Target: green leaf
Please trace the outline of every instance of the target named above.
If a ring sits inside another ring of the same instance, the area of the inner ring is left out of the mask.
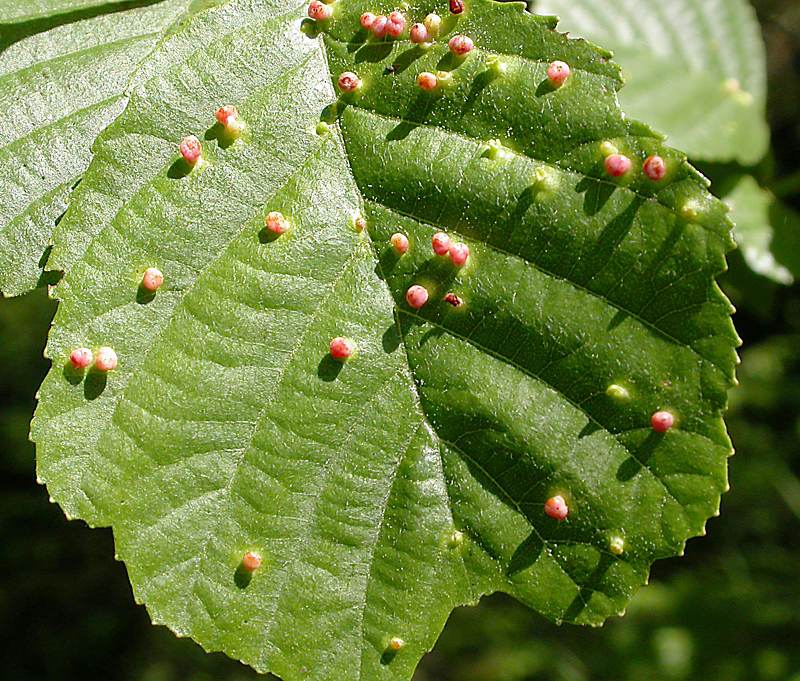
[[[191,0],[167,0],[154,6],[84,19],[22,37],[0,53],[0,164],[6,169],[0,181],[0,193],[5,198],[0,206],[0,291],[9,296],[23,293],[47,277],[43,274],[54,223],[66,208],[70,193],[91,161],[91,145],[96,137],[125,107],[129,91],[142,79],[152,77],[155,65],[170,58],[162,46],[170,29],[178,24]],[[44,3],[41,8],[41,16],[57,5]]]
[[[623,610],[655,559],[678,553],[718,509],[730,447],[721,415],[734,374],[736,336],[728,303],[714,281],[732,244],[724,206],[708,194],[705,180],[648,128],[624,117],[617,104],[618,70],[603,51],[555,32],[551,21],[527,14],[522,5],[473,0],[460,18],[445,17],[443,37],[428,51],[397,42],[367,43],[357,21],[367,4],[340,0],[333,21],[317,36],[296,1],[239,0],[195,17],[177,37],[196,47],[134,93],[125,111],[98,139],[96,155],[58,230],[53,257],[66,272],[47,352],[53,360],[33,425],[40,479],[69,516],[113,527],[119,557],[127,566],[137,600],[146,604],[155,622],[285,679],[408,679],[455,607],[503,590],[553,620],[595,624]],[[72,372],[66,361],[73,347],[113,345],[121,362],[112,374]],[[431,252],[430,239],[438,229],[468,243],[472,256],[461,271]],[[634,170],[621,181],[605,177],[600,145],[607,140],[634,159]],[[232,145],[212,119],[221,104],[236,105],[247,127]],[[190,132],[203,138],[203,163],[190,171],[177,155],[179,141]],[[424,93],[414,84],[418,72],[450,69],[452,84],[440,93]],[[477,47],[461,64],[450,57],[445,40],[457,30],[474,38]],[[546,86],[546,64],[557,57],[573,65],[571,79],[557,91]],[[658,185],[643,177],[641,162],[656,151],[668,161],[668,176]],[[333,83],[345,69],[359,72],[363,91],[337,100]],[[344,364],[328,357],[328,342],[339,334],[353,340],[358,352]],[[571,516],[561,524],[543,514],[544,501],[557,492],[568,498]],[[136,288],[150,265],[165,272],[165,286],[148,298]],[[673,409],[679,426],[659,436],[648,425],[653,410]],[[292,229],[269,239],[263,219],[275,209],[287,215]],[[431,302],[415,312],[404,301],[411,284],[427,285]],[[260,551],[264,563],[249,580],[239,564],[246,550]],[[397,230],[408,234],[412,247],[400,258],[388,241]],[[446,7],[426,3],[408,12],[415,21]],[[465,301],[458,309],[441,300],[451,290]],[[396,654],[386,647],[393,636],[406,642]],[[621,556],[609,550],[615,538],[626,543]],[[368,220],[365,232],[353,228],[359,213]]]
[[[20,22],[33,21],[64,14],[78,13],[88,10],[104,10],[113,9],[119,5],[130,5],[135,4],[129,0],[0,0],[0,24],[8,24]]]
[[[735,237],[744,258],[752,270],[779,283],[790,284],[800,275],[800,216],[775,198],[769,191],[761,188],[752,176],[745,175],[735,182],[731,190],[725,193],[724,200],[730,207],[732,219],[735,225]]]
[[[748,0],[727,0],[720,2],[700,0],[536,0],[536,12],[558,14],[562,21],[561,28],[613,49],[615,58],[623,68],[627,86],[620,94],[623,109],[630,115],[643,119],[668,134],[670,142],[697,160],[718,161],[736,160],[746,165],[755,163],[765,155],[769,142],[769,130],[765,119],[766,79],[765,51],[760,26]]]

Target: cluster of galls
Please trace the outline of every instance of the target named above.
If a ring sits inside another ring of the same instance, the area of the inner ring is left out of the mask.
[[[76,371],[84,371],[91,366],[97,371],[105,373],[117,369],[118,359],[116,352],[111,347],[103,346],[98,349],[96,355],[88,348],[82,347],[74,349],[71,353],[69,359],[70,364]],[[227,105],[219,108],[215,113],[216,120],[223,127],[225,134],[231,138],[237,138],[245,127],[235,106]],[[184,161],[189,167],[193,168],[202,162],[202,142],[194,135],[188,135],[179,143],[179,151]],[[140,287],[143,292],[150,295],[155,294],[164,282],[164,275],[158,268],[150,267],[144,272],[140,282]]]
[[[600,144],[600,150],[604,157],[604,167],[606,174],[611,177],[618,178],[624,177],[632,170],[633,164],[630,158],[621,153],[610,141],[606,141]],[[655,182],[659,182],[665,178],[667,173],[667,166],[665,161],[660,155],[649,155],[642,164],[642,170],[646,177]]]
[[[466,244],[452,241],[446,233],[438,232],[432,236],[432,250],[438,256],[449,256],[453,264],[459,267],[465,265],[469,257],[469,249]],[[560,522],[567,519],[570,509],[563,495],[557,494],[547,499],[544,505],[544,511],[546,515]],[[423,285],[415,284],[408,288],[405,295],[406,302],[412,309],[419,310],[429,302],[430,293]],[[670,411],[660,410],[652,414],[650,421],[652,430],[663,435],[675,425],[675,417]],[[410,246],[407,236],[401,233],[395,233],[390,237],[390,243],[398,256],[406,255]],[[613,383],[606,391],[607,395],[615,399],[628,399],[630,395],[627,389]],[[616,534],[609,541],[609,550],[616,555],[622,555],[624,548],[624,540]],[[455,307],[460,307],[464,301],[452,291],[443,296],[444,301]]]
[[[376,38],[399,38],[405,33],[407,22],[402,12],[396,10],[387,15],[376,15],[368,11],[361,15],[359,24]],[[96,355],[89,348],[81,347],[72,351],[69,360],[73,368],[81,371],[93,366],[99,372],[113,371],[117,366],[118,359],[114,349],[105,346],[98,349]],[[448,256],[455,267],[462,267],[467,263],[470,253],[467,244],[452,241],[447,233],[439,232],[432,237],[432,249],[436,256]],[[427,49],[439,36],[442,20],[437,14],[431,13],[421,22],[410,26],[409,39],[413,43]],[[627,175],[632,170],[632,162],[609,142],[601,144],[605,171],[609,176],[617,178]],[[215,118],[230,138],[237,138],[245,127],[236,108],[227,104],[216,111]],[[196,136],[190,135],[182,140],[179,147],[182,158],[192,168],[202,161],[202,144]],[[329,344],[329,352],[332,359],[345,362],[357,351],[354,342],[344,337],[334,337]],[[567,519],[570,509],[563,495],[556,494],[545,501],[544,510],[546,515],[560,522]],[[547,78],[552,88],[560,88],[572,74],[569,65],[562,61],[554,61],[547,67]],[[642,170],[650,180],[659,182],[667,175],[666,162],[659,155],[651,155],[643,163]],[[417,85],[424,91],[434,91],[451,76],[448,72],[421,72],[417,78]],[[450,52],[458,58],[465,58],[475,47],[473,40],[465,35],[458,34],[450,38],[448,45]],[[406,291],[405,300],[412,309],[419,310],[429,302],[429,291],[422,285],[413,285]],[[152,266],[145,271],[140,286],[146,292],[155,293],[164,282],[164,274]],[[658,433],[665,433],[673,427],[675,419],[671,412],[660,410],[651,416],[651,428]],[[276,210],[266,216],[265,227],[277,236],[291,228],[288,219]],[[312,0],[308,7],[308,16],[317,21],[326,21],[332,17],[333,7],[319,0]],[[343,72],[336,83],[342,92],[351,93],[361,89],[362,82],[356,73]],[[263,560],[258,552],[248,551],[243,555],[241,567],[251,574],[260,568]],[[389,241],[399,257],[410,249],[408,237],[401,233],[394,233]],[[624,539],[616,535],[609,539],[609,550],[617,556],[624,551]],[[614,398],[627,398],[629,393],[622,386],[612,385],[606,392]],[[454,307],[463,306],[463,299],[450,291],[442,299]],[[464,10],[463,0],[449,0],[451,14],[461,14]],[[386,647],[393,652],[400,650],[405,643],[398,637],[393,637]],[[356,229],[363,230],[365,221],[362,216],[356,219]],[[505,69],[495,68],[500,74]]]
[[[118,357],[113,348],[107,346],[99,347],[95,355],[90,348],[82,347],[77,348],[72,351],[69,358],[69,363],[75,371],[84,371],[90,367],[99,372],[104,373],[115,370],[118,364]],[[144,272],[140,284],[141,289],[148,294],[154,294],[162,285],[164,281],[164,275],[160,270],[154,267],[150,267]]]
[[[215,113],[215,117],[218,123],[222,127],[225,134],[228,138],[233,139],[238,138],[241,134],[245,126],[240,117],[238,110],[233,105],[226,105],[219,108]],[[194,135],[188,135],[181,142],[179,146],[179,150],[182,157],[186,164],[191,168],[193,168],[202,162],[202,144],[198,138]]]
[[[388,15],[376,15],[371,12],[366,12],[360,16],[360,23],[363,28],[371,33],[377,40],[388,36],[394,38],[399,38],[405,32],[406,24],[406,19],[402,12],[395,10]]]
[[[467,263],[470,253],[469,248],[466,244],[459,242],[453,242],[445,232],[437,232],[432,238],[432,248],[435,255],[440,256],[448,256],[455,267],[462,267]],[[429,291],[422,285],[413,285],[406,292],[405,298],[410,307],[414,309],[421,309],[429,301]],[[398,256],[402,256],[409,250],[409,241],[407,236],[401,233],[395,233],[389,240]],[[463,303],[462,299],[452,292],[445,295],[444,300],[454,307],[460,307]]]

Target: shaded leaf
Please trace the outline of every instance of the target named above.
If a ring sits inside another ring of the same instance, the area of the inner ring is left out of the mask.
[[[475,0],[460,18],[446,17],[444,36],[427,52],[405,42],[367,43],[357,21],[366,4],[341,0],[331,23],[318,37],[303,21],[306,6],[293,1],[239,0],[195,17],[175,38],[194,47],[132,94],[125,112],[99,137],[94,160],[57,231],[53,259],[67,274],[55,291],[61,301],[47,350],[53,361],[33,426],[41,479],[69,516],[112,527],[138,599],[147,604],[154,620],[256,667],[292,679],[409,679],[421,655],[432,647],[452,607],[503,590],[554,620],[596,624],[621,611],[655,559],[676,554],[718,508],[730,446],[721,417],[733,376],[736,339],[727,302],[714,280],[732,243],[723,205],[708,195],[704,179],[647,127],[624,117],[617,104],[618,72],[604,51],[554,32],[552,21],[526,14],[519,5]],[[113,345],[121,359],[117,372],[76,374],[67,367],[69,351],[76,346]],[[460,271],[430,251],[431,235],[440,228],[469,243],[471,257]],[[618,182],[604,176],[600,143],[608,139],[634,160],[634,171]],[[223,103],[237,106],[247,127],[236,143],[224,142],[212,113]],[[189,132],[203,138],[204,162],[190,171],[178,158],[178,142]],[[418,72],[450,69],[453,83],[441,93],[423,94],[414,84]],[[473,37],[477,47],[464,62],[453,62],[444,39],[457,30]],[[546,86],[546,64],[557,57],[573,65],[573,77],[558,91]],[[357,71],[365,84],[358,96],[336,99],[333,83],[344,70]],[[143,271],[152,265],[165,272],[166,284],[153,298],[136,295]],[[642,176],[641,162],[656,151],[668,161],[668,177],[658,185]],[[557,492],[568,498],[571,517],[561,525],[543,514],[544,500]],[[328,341],[339,334],[353,340],[358,352],[344,364],[328,357]],[[650,413],[672,408],[680,425],[662,437],[649,428]],[[267,237],[263,218],[276,209],[287,215],[292,229],[278,238]],[[403,298],[410,284],[427,285],[432,300],[417,312]],[[260,551],[264,564],[248,579],[240,568],[245,551]],[[393,231],[408,233],[412,248],[399,259],[388,242]],[[617,400],[605,394],[610,382],[625,385],[630,398]],[[450,290],[465,300],[457,309],[442,300]],[[608,550],[615,537],[625,538],[623,556]],[[427,4],[409,13],[420,19],[440,5]],[[368,220],[366,232],[353,229],[358,213]],[[392,636],[406,642],[396,653],[387,648]]]
[[[725,194],[725,202],[730,206],[732,219],[735,225],[735,237],[746,262],[756,272],[782,284],[791,284],[800,273],[800,216],[779,201],[768,191],[761,188],[752,176],[746,175],[737,181],[731,190]]]

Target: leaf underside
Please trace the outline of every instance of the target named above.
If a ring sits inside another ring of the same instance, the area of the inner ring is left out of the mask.
[[[199,13],[176,34],[177,56],[134,91],[124,111],[95,143],[93,160],[57,230],[50,264],[66,273],[54,294],[61,300],[46,351],[54,366],[43,385],[33,428],[40,479],[69,516],[113,527],[119,557],[127,566],[137,600],[146,604],[155,622],[284,679],[408,679],[454,607],[504,590],[553,620],[595,624],[623,610],[655,559],[677,554],[718,509],[730,447],[721,415],[734,374],[736,337],[728,303],[715,283],[731,243],[725,208],[707,193],[705,180],[648,128],[623,117],[617,102],[619,71],[601,49],[555,32],[553,19],[530,16],[521,5],[472,0],[458,19],[437,3],[416,4],[406,15],[417,22],[432,10],[444,16],[443,35],[428,51],[398,41],[367,42],[358,15],[393,8],[340,0],[328,25],[312,27],[298,2],[239,0]],[[113,345],[121,363],[112,374],[75,374],[66,363],[72,347]],[[470,245],[470,262],[461,270],[431,252],[430,239],[440,229]],[[598,143],[606,139],[635,161],[624,181],[605,177]],[[230,145],[212,123],[216,107],[235,104],[247,126],[241,138]],[[177,159],[178,142],[189,132],[203,138],[204,163],[190,171]],[[439,93],[423,93],[414,83],[419,71],[451,70],[453,84]],[[656,151],[668,161],[668,177],[658,184],[644,178],[640,161]],[[450,58],[445,40],[458,31],[474,38],[477,47],[463,62]],[[558,91],[547,87],[545,70],[553,58],[569,62],[574,74]],[[337,99],[333,83],[344,70],[357,71],[364,83],[361,93]],[[167,281],[155,296],[143,297],[136,287],[150,265],[162,269]],[[326,353],[331,337],[352,338],[358,351],[347,363],[334,362]],[[664,407],[677,414],[677,426],[663,436],[649,429],[649,414]],[[571,515],[560,524],[543,513],[543,502],[555,493],[567,498]],[[288,216],[291,230],[268,239],[263,217],[275,209]],[[431,302],[415,312],[404,301],[411,284],[426,285]],[[262,553],[263,566],[248,580],[239,563],[248,549]],[[410,252],[397,258],[388,237],[399,230],[409,236]],[[605,394],[612,382],[628,389],[627,400]],[[441,300],[448,291],[465,300],[458,309]],[[506,153],[490,154],[488,139],[502,140]],[[608,549],[615,537],[625,539],[622,556]],[[406,642],[396,654],[386,648],[391,636]],[[359,234],[352,222],[361,213],[369,226]]]
[[[761,28],[749,0],[669,0],[535,0],[536,12],[559,15],[562,29],[613,49],[615,58],[623,68],[626,84],[620,95],[623,108],[629,115],[642,118],[668,135],[671,143],[689,154],[690,158],[711,161],[737,161],[745,165],[754,164],[765,155],[769,142],[769,131],[766,120],[766,60]]]

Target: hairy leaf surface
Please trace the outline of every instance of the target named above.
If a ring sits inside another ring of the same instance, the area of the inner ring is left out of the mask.
[[[111,10],[118,6],[125,5],[129,6],[136,3],[129,0],[0,0],[0,23],[12,23],[36,21],[60,15],[78,13],[89,10],[96,10],[100,11]]]
[[[562,28],[612,49],[624,72],[626,85],[620,96],[624,111],[635,117],[639,117],[668,134],[670,142],[688,153],[691,158],[715,161],[735,160],[744,164],[754,164],[765,155],[770,140],[765,116],[766,92],[765,50],[759,24],[749,0],[555,0],[536,0],[536,12],[560,15]]]
[[[66,208],[69,195],[91,161],[91,146],[98,134],[124,110],[129,91],[142,79],[152,77],[154,69],[174,58],[163,44],[171,30],[177,27],[191,0],[166,0],[155,5],[88,18],[56,26],[42,32],[23,33],[0,53],[0,163],[6,169],[0,180],[0,291],[7,295],[17,295],[33,288],[43,277],[54,224]],[[37,19],[44,19],[58,3],[38,3]],[[29,7],[27,2],[13,5]]]
[[[417,21],[434,9],[445,18],[442,37],[427,51],[398,41],[369,42],[357,22],[367,3],[340,0],[329,25],[313,28],[296,0],[237,0],[196,16],[177,37],[192,48],[133,93],[125,111],[99,138],[94,159],[59,228],[52,257],[67,274],[56,290],[60,304],[46,353],[53,360],[33,426],[41,479],[69,516],[113,527],[119,556],[126,563],[137,599],[147,605],[155,622],[285,679],[409,679],[454,607],[503,590],[554,620],[593,624],[622,611],[655,559],[679,553],[718,508],[730,447],[721,415],[733,377],[736,342],[729,305],[714,281],[731,241],[724,206],[708,195],[705,180],[646,126],[627,120],[616,103],[619,73],[605,51],[557,33],[553,20],[529,15],[521,5],[472,0],[457,19],[440,2],[415,5],[407,15]],[[121,359],[117,372],[76,374],[66,364],[72,347],[112,345]],[[437,229],[469,244],[471,257],[459,270],[429,246]],[[604,176],[600,145],[609,140],[635,161],[631,175],[619,181]],[[221,104],[236,105],[247,127],[239,140],[226,140],[212,115]],[[178,143],[189,132],[203,138],[204,162],[190,171],[178,157]],[[439,93],[424,93],[414,84],[418,72],[450,70],[453,82]],[[655,184],[640,171],[643,158],[657,151],[668,161],[668,177]],[[561,89],[547,86],[546,65],[555,58],[570,62],[574,74]],[[473,37],[477,47],[464,61],[451,58],[445,41],[458,31]],[[344,364],[328,357],[328,342],[339,334],[353,340],[358,352]],[[359,73],[364,85],[357,95],[337,98],[334,82],[345,69]],[[137,285],[150,265],[162,269],[167,281],[155,296],[143,296]],[[553,493],[566,496],[571,514],[562,524],[544,515],[543,504]],[[650,430],[650,414],[664,407],[677,414],[677,426],[662,436]],[[263,218],[274,209],[286,214],[292,229],[270,239]],[[428,287],[431,302],[416,312],[403,298],[412,283]],[[263,565],[249,580],[239,564],[245,551],[261,552]],[[410,236],[410,252],[398,258],[388,240],[398,230]],[[611,383],[625,387],[627,399],[607,395]],[[442,300],[449,291],[465,301],[458,309]],[[612,538],[625,540],[621,556],[610,550]],[[357,214],[368,220],[365,232],[353,228]],[[392,636],[405,641],[398,652],[387,648]]]

